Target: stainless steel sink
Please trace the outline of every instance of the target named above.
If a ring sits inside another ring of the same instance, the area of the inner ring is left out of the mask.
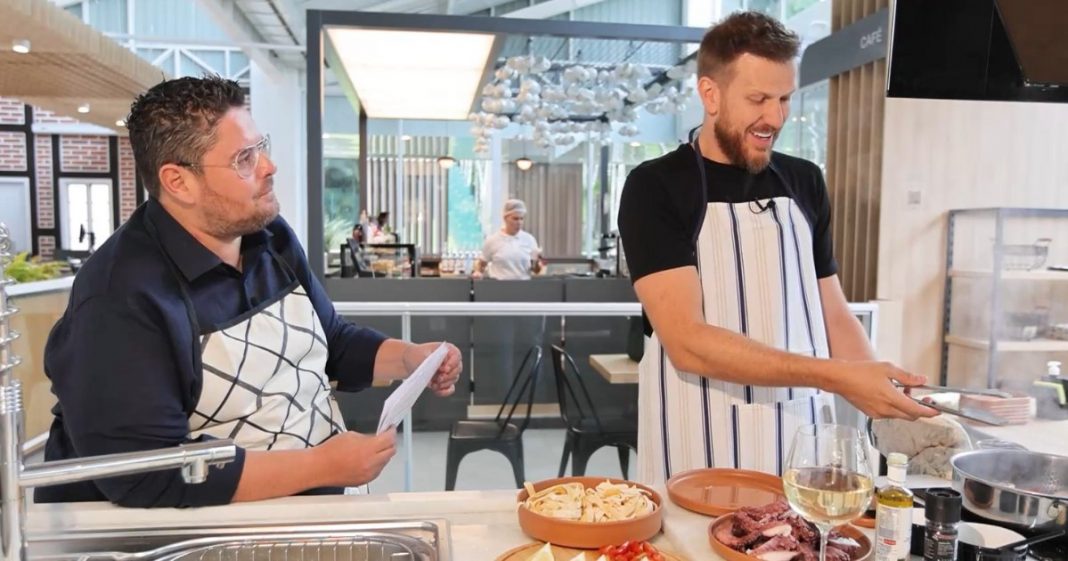
[[[30,536],[28,549],[30,561],[387,561],[451,561],[451,547],[447,520],[416,520],[330,524],[307,524],[280,526],[256,526],[79,532],[74,531],[60,535]]]

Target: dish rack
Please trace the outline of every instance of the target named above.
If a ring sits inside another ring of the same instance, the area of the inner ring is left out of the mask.
[[[1002,269],[1013,271],[1031,271],[1040,269],[1045,265],[1048,258],[1050,246],[1052,242],[1052,238],[1040,238],[1031,244],[1009,244],[1000,246],[1002,258]]]
[[[1006,313],[999,329],[1000,339],[1016,341],[1029,341],[1046,334],[1049,329],[1049,308],[1037,308],[1033,311],[1019,312],[1010,312]]]

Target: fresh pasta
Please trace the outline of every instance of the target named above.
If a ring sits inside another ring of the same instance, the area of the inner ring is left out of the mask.
[[[612,483],[606,480],[593,488],[585,488],[582,483],[576,482],[554,485],[536,493],[533,486],[530,482],[523,483],[529,497],[522,504],[535,513],[552,518],[586,522],[605,522],[632,519],[652,512],[656,506],[646,491],[632,485]]]

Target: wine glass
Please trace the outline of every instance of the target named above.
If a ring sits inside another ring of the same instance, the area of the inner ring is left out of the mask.
[[[787,460],[783,483],[788,502],[796,512],[817,526],[820,533],[819,561],[825,561],[829,532],[835,527],[856,519],[868,509],[873,495],[873,479],[866,440],[857,428],[830,424],[803,425],[796,433]]]

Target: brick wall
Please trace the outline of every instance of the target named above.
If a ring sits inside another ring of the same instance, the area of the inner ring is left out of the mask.
[[[54,184],[52,156],[52,149],[53,135],[35,135],[36,169],[36,188],[37,224],[38,228],[50,229],[55,227],[55,217],[53,200]]]
[[[27,171],[26,134],[21,132],[5,131],[0,131],[0,171]]]
[[[78,120],[68,117],[58,115],[50,111],[36,107],[33,108],[34,121],[35,123],[58,124],[69,124],[78,123]]]
[[[7,124],[20,125],[25,124],[24,104],[20,101],[14,98],[0,97],[0,124]]]
[[[119,213],[121,222],[125,222],[137,206],[137,198],[135,172],[135,163],[131,146],[128,138],[118,138],[119,190]]]
[[[78,135],[62,135],[60,143],[60,168],[63,173],[96,172],[106,173],[110,170],[108,137],[102,136]]]
[[[91,135],[28,135],[20,131],[0,131],[0,171],[29,174],[28,158],[34,158],[35,171],[32,188],[35,194],[35,225],[38,256],[47,259],[52,258],[58,245],[59,209],[55,208],[55,195],[60,177],[91,173],[111,173],[109,136]],[[128,139],[118,138],[117,175],[119,190],[118,205],[120,221],[125,222],[137,206],[137,193],[135,165]],[[0,97],[0,125],[25,125],[25,106],[17,99]],[[35,107],[31,109],[35,123],[58,124],[79,123],[76,119],[57,115],[49,111]],[[58,178],[54,168],[53,150],[58,142],[59,168]]]

